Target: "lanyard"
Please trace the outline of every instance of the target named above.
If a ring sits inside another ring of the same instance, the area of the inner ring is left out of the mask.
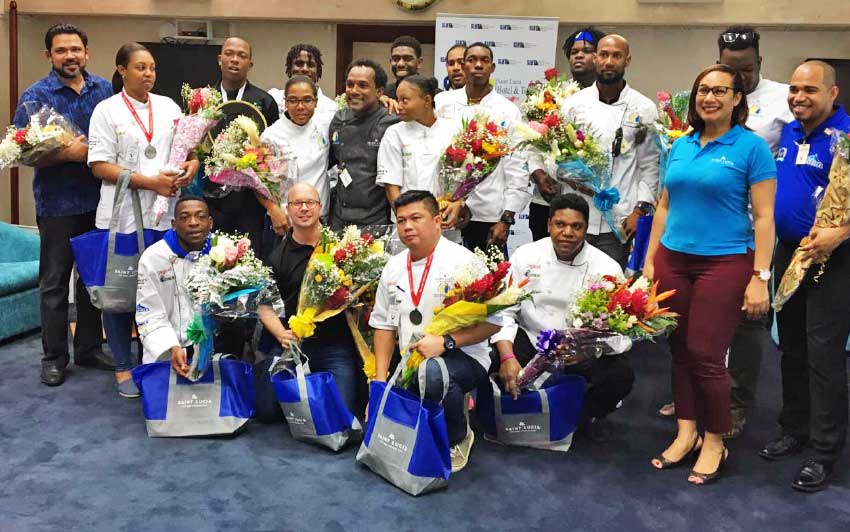
[[[145,127],[134,107],[126,95],[125,91],[122,90],[121,95],[124,102],[139,126],[141,128],[146,139],[149,145],[151,143],[153,136],[153,121],[152,98],[148,95],[148,116],[149,130],[145,128]]]
[[[247,85],[247,80],[240,88],[237,93],[235,100],[237,101],[241,101],[243,97],[244,92]],[[221,88],[222,101],[227,104],[228,100],[227,92],[225,89],[222,83]]]
[[[412,258],[408,253],[407,264],[407,268],[410,291],[411,291],[411,297],[414,307],[418,309],[419,304],[423,295],[426,281],[430,271],[434,255],[434,251],[432,250],[427,259],[424,271],[419,283],[418,290],[414,291],[413,285]]]

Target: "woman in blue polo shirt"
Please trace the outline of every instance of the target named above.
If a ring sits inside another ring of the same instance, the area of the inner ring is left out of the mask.
[[[679,431],[674,442],[651,462],[658,470],[680,465],[691,451],[699,451],[699,457],[687,481],[699,485],[715,480],[728,454],[721,435],[731,429],[730,404],[730,383],[724,357],[743,314],[755,319],[768,311],[768,278],[774,239],[773,211],[776,167],[766,142],[744,127],[748,111],[742,78],[729,66],[721,64],[707,68],[694,80],[688,117],[693,133],[676,141],[669,155],[665,185],[655,215],[644,272],[649,277],[655,277],[663,290],[676,289],[676,293],[670,300],[670,307],[680,315],[678,327],[671,336],[673,394]],[[705,429],[704,439],[697,433],[697,419]],[[752,200],[753,221],[749,218],[748,206]]]

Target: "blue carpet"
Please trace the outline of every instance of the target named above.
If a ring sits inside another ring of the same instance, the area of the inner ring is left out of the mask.
[[[669,397],[669,359],[657,349],[642,349],[632,357],[637,373],[636,388],[622,409],[611,417],[619,434],[605,446],[578,440],[569,454],[501,447],[478,438],[467,469],[451,479],[449,489],[417,498],[408,496],[354,462],[355,448],[336,454],[293,441],[284,425],[250,425],[246,433],[232,439],[149,439],[146,435],[139,402],[118,398],[109,373],[72,367],[67,383],[56,389],[38,384],[40,337],[34,334],[0,348],[0,531],[260,531],[613,531],[850,531],[850,490],[846,460],[842,461],[831,489],[810,496],[793,492],[788,486],[800,459],[768,464],[755,455],[763,442],[774,435],[779,398],[778,357],[766,356],[757,409],[741,438],[730,444],[731,459],[719,484],[698,488],[686,484],[688,469],[653,471],[648,460],[668,443],[674,424],[653,415],[656,407]]]

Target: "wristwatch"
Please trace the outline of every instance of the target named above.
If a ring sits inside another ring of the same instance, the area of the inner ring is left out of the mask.
[[[511,226],[515,224],[515,219],[513,214],[510,214],[506,212],[501,215],[501,216],[499,221],[506,224],[506,225]]]
[[[455,340],[450,336],[452,335],[444,335],[443,338],[443,345],[446,351],[452,350],[456,348],[456,344]]]
[[[644,216],[654,213],[654,207],[652,203],[647,202],[643,201],[639,201],[636,205],[636,209]]]
[[[766,282],[771,279],[771,272],[768,268],[764,270],[753,270],[753,276],[756,276],[760,280]]]

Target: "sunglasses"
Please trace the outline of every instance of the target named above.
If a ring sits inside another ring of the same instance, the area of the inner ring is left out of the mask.
[[[732,32],[726,32],[721,35],[722,40],[726,43],[729,44],[737,42],[747,42],[751,43],[755,42],[756,38],[756,34],[753,32],[746,32],[742,33]]]

